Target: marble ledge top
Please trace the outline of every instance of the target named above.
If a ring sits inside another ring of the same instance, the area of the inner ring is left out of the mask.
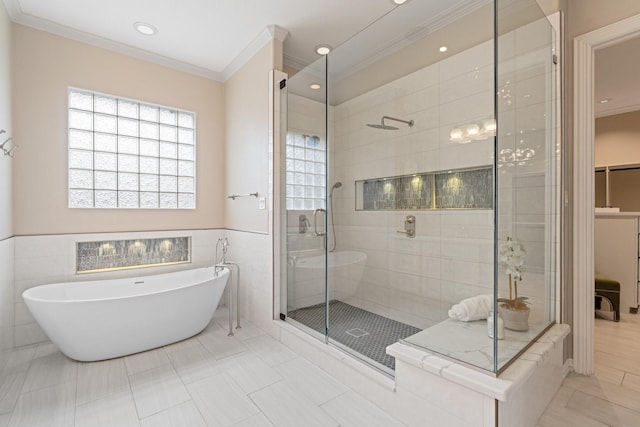
[[[546,359],[550,351],[558,345],[562,345],[562,341],[569,333],[570,329],[568,325],[562,324],[555,324],[502,373],[498,378],[458,363],[422,349],[400,342],[387,347],[387,353],[398,360],[419,368],[425,371],[501,401],[506,402],[511,391],[517,389],[518,385],[533,375],[538,364]]]

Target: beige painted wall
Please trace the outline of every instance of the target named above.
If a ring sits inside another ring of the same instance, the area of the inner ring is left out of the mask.
[[[640,3],[636,0],[610,0],[606,1],[598,0],[567,0],[568,5],[567,24],[567,34],[572,41],[574,37],[591,31],[634,15],[640,13]]]
[[[11,52],[11,24],[3,4],[0,7],[0,129],[6,130],[6,133],[0,135],[0,144],[4,142],[7,137],[13,135],[12,129],[11,98],[11,68],[10,64]],[[6,156],[0,153],[0,240],[9,237],[13,234],[12,225],[11,205],[12,183],[12,172],[13,160]]]
[[[14,162],[14,196],[13,200],[14,230],[16,235],[97,232],[216,228],[223,227],[224,155],[224,130],[225,126],[224,85],[220,83],[15,24],[13,28],[13,42],[14,136],[21,146]],[[197,116],[197,208],[193,210],[142,210],[68,209],[67,189],[67,90],[69,86],[87,89],[194,111]]]
[[[281,46],[281,42],[274,40],[264,47],[226,82],[225,104],[226,118],[226,195],[258,192],[260,197],[267,197],[269,186],[269,70],[281,66]],[[259,210],[259,200],[254,197],[242,197],[235,200],[225,198],[225,226],[230,229],[263,233],[268,233],[268,209]]]
[[[640,111],[636,111],[622,114],[604,117],[595,120],[595,166],[606,166],[621,165],[640,164]]]
[[[13,160],[0,153],[0,366],[4,366],[7,350],[13,348],[14,344],[14,285],[14,244],[12,224],[11,204],[12,186],[12,172]],[[0,3],[0,129],[5,129],[7,133],[0,135],[0,143],[4,142],[7,134],[12,135],[11,93],[10,55],[11,45],[11,24],[3,3]]]

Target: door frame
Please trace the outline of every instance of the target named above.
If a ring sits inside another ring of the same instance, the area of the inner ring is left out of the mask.
[[[594,372],[594,226],[595,221],[594,210],[595,121],[594,108],[594,71],[595,51],[624,41],[636,37],[640,36],[640,14],[638,14],[574,38],[574,92],[573,107],[574,111],[573,160],[573,330],[573,366],[575,373],[590,375]]]

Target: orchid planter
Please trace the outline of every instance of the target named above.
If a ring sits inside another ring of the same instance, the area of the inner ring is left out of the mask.
[[[522,332],[529,330],[529,323],[528,323],[530,312],[530,308],[525,304],[517,306],[511,306],[504,302],[499,305],[499,312],[504,322],[504,327],[510,330]]]
[[[498,298],[499,307],[499,311],[504,321],[504,328],[516,331],[527,331],[529,327],[528,321],[530,313],[530,309],[526,301],[528,297],[518,297],[518,282],[522,280],[522,270],[525,264],[525,259],[526,253],[521,243],[509,237],[500,245],[500,260],[507,265],[506,271],[509,281],[509,298]]]

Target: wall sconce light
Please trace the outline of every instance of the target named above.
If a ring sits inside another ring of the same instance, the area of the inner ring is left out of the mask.
[[[462,144],[468,143],[473,140],[484,140],[496,134],[496,121],[493,119],[485,119],[481,124],[477,122],[473,122],[453,128],[450,132],[450,141]]]
[[[495,119],[488,119],[483,122],[483,132],[487,134],[491,134],[491,135],[495,136],[497,125]]]
[[[450,141],[455,142],[462,144],[470,142],[471,140],[465,137],[465,132],[460,128],[455,128],[450,131]]]
[[[475,123],[468,125],[466,128],[466,135],[468,138],[473,140],[480,139],[480,127],[476,124]]]

